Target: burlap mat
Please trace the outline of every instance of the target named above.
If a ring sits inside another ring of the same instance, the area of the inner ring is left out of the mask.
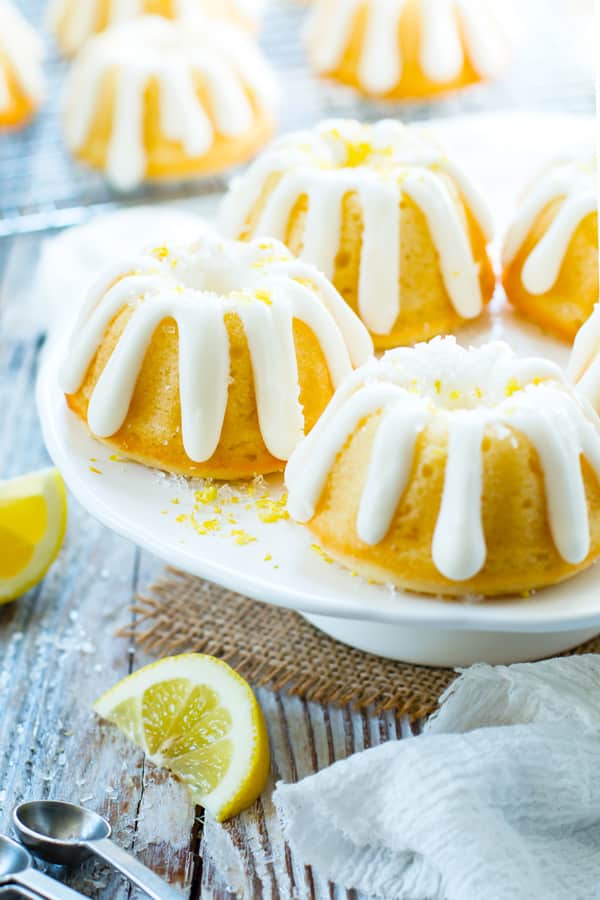
[[[436,709],[439,696],[457,676],[451,670],[421,667],[387,660],[352,649],[319,632],[295,612],[253,601],[195,577],[169,569],[164,577],[152,586],[148,596],[138,598],[134,608],[136,615],[135,637],[142,647],[152,654],[164,655],[188,651],[204,652],[222,658],[254,685],[269,686],[312,701],[342,705],[351,704],[359,708],[373,707],[376,711],[391,710],[415,720],[425,718]],[[574,652],[600,652],[600,638],[596,638]]]

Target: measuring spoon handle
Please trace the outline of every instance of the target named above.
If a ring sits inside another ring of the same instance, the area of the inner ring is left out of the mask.
[[[39,897],[45,898],[45,900],[85,900],[82,894],[55,880],[49,876],[33,868],[29,868],[16,874],[12,877],[15,882],[32,891]]]
[[[115,843],[109,838],[105,838],[87,842],[86,847],[93,853],[118,870],[153,900],[181,900],[182,895],[146,866],[140,862],[134,857]]]

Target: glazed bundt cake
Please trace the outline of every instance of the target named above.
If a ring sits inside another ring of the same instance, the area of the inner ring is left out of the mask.
[[[599,295],[597,186],[595,153],[591,147],[588,153],[583,152],[558,160],[544,171],[527,190],[505,240],[503,282],[508,298],[526,317],[562,338],[572,341],[581,325],[590,315]]]
[[[287,466],[288,508],[292,518],[307,524],[323,549],[349,567],[375,580],[426,594],[459,595],[472,594],[495,595],[519,593],[558,582],[586,567],[600,555],[600,422],[588,406],[582,405],[558,366],[544,359],[516,358],[508,346],[498,342],[476,349],[464,350],[451,338],[438,338],[428,344],[391,351],[352,374],[343,384],[315,428],[294,452]]]
[[[227,19],[240,26],[255,31],[265,0],[53,0],[50,6],[49,19],[61,50],[67,55],[72,55],[79,51],[88,39],[112,26],[147,15],[157,15],[170,19],[180,19],[201,14]]]
[[[266,240],[246,244],[225,242],[206,231],[194,244],[181,247],[161,247],[110,269],[92,289],[80,315],[66,353],[61,378],[69,407],[86,423],[92,434],[125,456],[144,464],[184,475],[235,478],[280,471],[301,436],[313,427],[341,380],[372,353],[372,344],[365,329],[327,280],[310,265],[294,259],[282,244]]]
[[[456,330],[461,324],[479,316],[494,293],[495,278],[486,248],[491,232],[490,216],[476,189],[427,132],[389,120],[370,126],[349,120],[323,122],[313,130],[285,136],[272,144],[241,177],[234,181],[221,210],[221,225],[227,236],[244,239],[263,234],[282,240],[294,253],[322,270],[367,326],[378,349],[407,344]]]
[[[7,0],[0,0],[0,127],[17,127],[26,123],[35,113],[43,99],[45,88],[45,84],[42,70],[43,48],[41,41],[33,29],[14,6]]]
[[[428,97],[497,77],[509,61],[513,43],[512,30],[507,13],[508,0],[316,0],[306,33],[307,48],[312,66],[320,74],[356,88],[368,95],[392,99]]]
[[[272,71],[250,37],[229,23],[199,17],[179,23],[152,15],[115,27],[89,40],[77,58],[69,74],[65,113],[67,145],[78,159],[104,172],[111,183],[121,190],[133,189],[144,179],[190,177],[217,172],[249,159],[265,142],[273,131],[277,89]]]

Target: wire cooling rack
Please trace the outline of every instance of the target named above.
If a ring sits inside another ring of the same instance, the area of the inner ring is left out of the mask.
[[[514,62],[504,78],[491,85],[476,87],[438,102],[399,104],[364,102],[353,91],[316,79],[307,68],[300,37],[307,6],[294,0],[270,0],[260,41],[285,86],[285,98],[280,121],[282,131],[302,127],[323,117],[350,116],[371,120],[390,115],[408,120],[422,120],[428,117],[461,113],[526,108],[553,111],[592,113],[595,105],[592,55],[585,43],[591,36],[592,0],[519,0],[526,38],[522,44]],[[72,161],[63,145],[60,112],[62,89],[67,64],[57,56],[51,38],[47,36],[47,59],[48,99],[38,117],[25,131],[0,135],[0,236],[45,230],[83,221],[94,210],[128,204],[196,196],[222,190],[223,178],[206,178],[192,182],[146,185],[124,198],[111,190],[101,176]],[[47,0],[17,0],[17,4],[30,21],[43,30]]]

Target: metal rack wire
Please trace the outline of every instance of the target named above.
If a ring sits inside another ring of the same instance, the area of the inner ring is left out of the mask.
[[[385,104],[362,101],[354,92],[316,79],[307,69],[300,35],[307,7],[292,0],[271,0],[260,41],[285,85],[286,99],[281,118],[282,131],[300,127],[326,116],[356,116],[370,121],[383,116],[396,116],[408,120],[420,120],[435,116],[450,116],[458,113],[523,108],[591,113],[594,109],[594,88],[591,64],[582,60],[569,17],[573,15],[565,0],[522,0],[524,23],[532,39],[525,43],[505,78],[490,86],[481,86],[434,103]],[[47,103],[31,126],[20,133],[0,135],[0,236],[49,229],[82,221],[97,208],[194,196],[221,190],[225,184],[222,178],[207,178],[192,182],[146,185],[125,198],[112,192],[102,177],[73,162],[63,146],[60,119],[61,90],[67,64],[59,58],[48,36],[47,76],[49,89]],[[31,21],[43,29],[45,0],[22,0],[17,4]]]

